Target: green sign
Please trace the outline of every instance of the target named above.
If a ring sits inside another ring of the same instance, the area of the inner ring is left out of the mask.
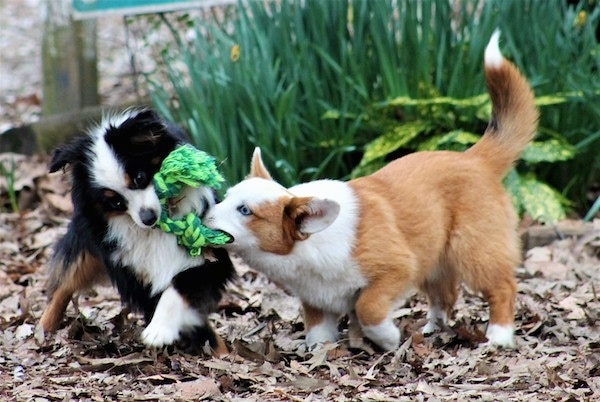
[[[95,18],[100,16],[112,14],[123,15],[128,15],[165,12],[193,8],[205,7],[226,4],[236,3],[236,0],[73,0],[73,14],[75,19]]]

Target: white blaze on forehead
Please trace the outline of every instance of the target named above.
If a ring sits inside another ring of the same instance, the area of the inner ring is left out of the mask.
[[[291,193],[286,189],[275,181],[259,178],[251,178],[243,181],[228,190],[224,202],[241,204],[245,204],[251,207],[259,204],[276,200],[285,195],[291,196]]]
[[[234,237],[234,241],[228,244],[227,248],[241,252],[256,248],[258,240],[256,236],[251,233],[246,225],[248,221],[257,218],[254,216],[245,216],[238,210],[242,206],[246,206],[254,211],[258,211],[264,204],[275,203],[282,197],[290,194],[284,187],[271,180],[254,177],[243,181],[230,188],[227,192],[223,201],[210,208],[204,220],[205,224],[210,227],[222,230],[230,234]]]
[[[116,191],[126,188],[126,184],[124,180],[125,174],[124,168],[119,162],[110,146],[107,144],[105,139],[106,131],[112,127],[117,128],[127,120],[137,114],[141,111],[131,109],[117,114],[111,114],[103,116],[102,122],[90,129],[89,134],[94,139],[91,151],[92,155],[92,180],[100,186],[109,188]]]
[[[108,188],[117,191],[121,191],[127,188],[125,181],[125,170],[123,165],[118,160],[115,154],[111,148],[106,142],[102,136],[95,141],[94,141],[91,153],[93,154],[92,159],[91,179],[99,186]]]

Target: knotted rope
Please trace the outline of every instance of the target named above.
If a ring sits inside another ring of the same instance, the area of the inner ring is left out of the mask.
[[[161,214],[157,222],[157,227],[167,233],[176,235],[178,244],[186,248],[191,256],[201,255],[202,247],[213,245],[224,245],[232,240],[228,234],[218,230],[214,230],[203,225],[200,217],[193,213],[189,213],[180,219],[174,219],[169,216],[169,200],[179,196],[183,187],[188,186],[196,188],[202,185],[216,189],[220,188],[221,184],[224,180],[218,171],[214,158],[190,145],[186,144],[179,147],[172,151],[163,161],[159,171],[153,177],[154,186],[162,207]]]

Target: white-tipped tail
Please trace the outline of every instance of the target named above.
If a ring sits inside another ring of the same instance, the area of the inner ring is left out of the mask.
[[[490,40],[485,51],[485,77],[492,104],[492,115],[484,136],[472,147],[467,152],[484,160],[490,169],[500,177],[504,176],[522,152],[533,138],[537,129],[538,112],[535,105],[534,95],[527,81],[513,63],[503,57],[499,48],[500,31],[495,31]]]
[[[488,44],[485,50],[484,60],[486,67],[496,68],[500,68],[504,59],[500,50],[499,46],[500,30],[496,29],[492,35]]]

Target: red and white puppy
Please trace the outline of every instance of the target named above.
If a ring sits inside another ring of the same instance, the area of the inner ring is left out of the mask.
[[[400,332],[392,318],[392,310],[414,288],[427,294],[429,303],[428,322],[422,331],[429,333],[446,321],[456,301],[461,283],[480,293],[489,304],[490,316],[486,335],[491,343],[506,347],[514,347],[514,306],[516,287],[513,270],[520,261],[520,247],[516,230],[517,216],[501,182],[503,177],[533,137],[536,130],[538,116],[533,94],[527,82],[514,65],[503,58],[498,45],[499,33],[494,33],[485,51],[485,74],[493,109],[488,128],[479,142],[463,153],[444,151],[414,153],[394,161],[372,175],[349,181],[321,180],[298,185],[287,189],[272,180],[262,162],[259,149],[255,151],[249,177],[228,190],[224,201],[210,209],[205,221],[208,225],[230,233],[236,239],[225,247],[238,255],[248,264],[290,290],[301,299],[305,313],[306,341],[309,345],[338,339],[337,323],[340,314],[349,314],[351,322],[358,323],[364,335],[385,350],[396,348],[400,341]]]

